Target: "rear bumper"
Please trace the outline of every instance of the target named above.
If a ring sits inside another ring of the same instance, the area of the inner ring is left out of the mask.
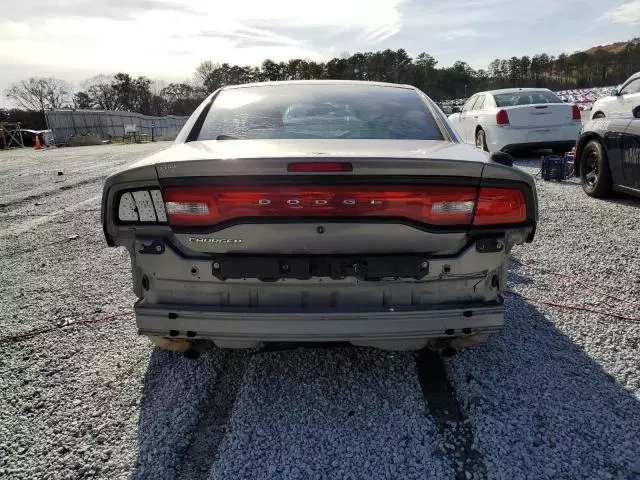
[[[576,141],[556,141],[552,142],[535,142],[531,143],[511,144],[503,146],[500,150],[504,152],[518,150],[533,150],[552,149],[558,147],[570,147],[566,149],[568,151],[575,145]]]
[[[542,149],[565,146],[571,144],[575,144],[580,134],[581,124],[577,122],[574,124],[556,126],[532,128],[522,128],[506,126],[489,126],[485,128],[488,149],[492,152],[512,150],[537,149]]]
[[[377,311],[338,311],[326,310],[294,311],[281,308],[267,309],[227,308],[193,307],[181,305],[163,304],[148,305],[142,300],[135,307],[139,334],[166,336],[175,338],[208,339],[223,347],[255,347],[261,342],[349,342],[354,344],[373,345],[383,342],[406,341],[425,341],[430,338],[462,336],[496,332],[500,330],[504,321],[504,306],[496,301],[491,304],[479,303],[453,308],[431,306],[425,307],[390,308]]]

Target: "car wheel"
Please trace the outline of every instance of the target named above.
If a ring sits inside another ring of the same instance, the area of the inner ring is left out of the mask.
[[[480,149],[486,152],[488,149],[486,143],[486,137],[485,133],[482,129],[478,129],[476,133],[475,140],[475,144],[476,148]]]
[[[580,164],[580,172],[581,184],[583,189],[587,195],[598,198],[607,196],[611,192],[612,184],[608,161],[602,145],[598,140],[592,140],[587,143],[582,152]]]
[[[605,114],[601,112],[596,112],[592,117],[592,119],[597,119],[606,117],[605,116]]]
[[[176,352],[184,353],[189,349],[191,342],[187,340],[179,339],[174,339],[165,337],[155,336],[147,336],[153,344],[161,349]]]

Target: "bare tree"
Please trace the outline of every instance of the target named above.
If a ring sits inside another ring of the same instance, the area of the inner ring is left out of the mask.
[[[7,97],[17,102],[25,110],[44,112],[45,109],[51,108],[53,109],[62,107],[69,99],[69,94],[70,88],[67,82],[56,78],[42,78],[33,77],[13,84],[6,92]]]
[[[119,106],[117,93],[113,87],[114,76],[100,74],[84,81],[82,85],[91,100],[92,104],[99,109],[108,110],[117,110]]]
[[[221,68],[220,64],[208,60],[204,61],[198,65],[194,74],[196,81],[198,85],[202,86],[209,92],[213,92],[219,85],[213,80],[217,72]]]

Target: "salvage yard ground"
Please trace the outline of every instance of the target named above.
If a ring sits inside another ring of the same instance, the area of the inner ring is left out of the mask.
[[[444,360],[427,354],[397,353],[351,348],[260,353],[214,350],[195,360],[153,349],[145,338],[137,337],[130,309],[134,300],[127,252],[106,247],[100,224],[100,195],[105,176],[169,144],[159,143],[0,152],[0,477],[16,479],[126,478],[175,479],[383,478],[502,479],[640,479],[640,319],[640,288],[640,200],[627,198],[597,200],[587,197],[576,182],[554,183],[538,182],[541,217],[535,243],[513,250],[505,330],[487,343]],[[534,157],[518,159],[519,166],[534,174],[538,164]],[[559,308],[540,301],[583,308]]]

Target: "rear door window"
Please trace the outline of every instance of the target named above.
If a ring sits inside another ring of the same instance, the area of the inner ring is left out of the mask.
[[[640,93],[640,78],[637,79],[632,81],[623,88],[620,93],[621,95],[634,94]]]
[[[485,102],[485,95],[479,95],[478,98],[474,104],[473,108],[472,109],[477,111],[478,110],[482,110]]]
[[[472,96],[464,105],[462,109],[462,112],[465,112],[471,110],[477,98],[476,96]]]

